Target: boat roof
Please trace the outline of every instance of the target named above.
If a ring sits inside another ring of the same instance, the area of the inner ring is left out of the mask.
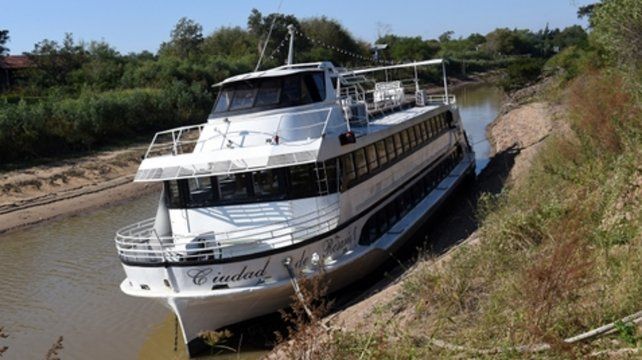
[[[305,72],[312,70],[323,70],[328,69],[332,71],[336,71],[334,65],[328,61],[321,61],[323,62],[300,63],[299,64],[285,65],[270,69],[242,74],[228,78],[212,86],[219,86],[234,82],[259,78],[285,76],[298,73]]]

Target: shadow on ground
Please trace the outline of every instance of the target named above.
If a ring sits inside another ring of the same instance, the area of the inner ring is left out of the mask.
[[[502,191],[519,151],[515,146],[502,152],[497,153],[479,175],[474,183],[463,183],[452,196],[415,234],[403,247],[389,257],[391,258],[369,275],[344,289],[327,297],[333,301],[333,312],[337,312],[382,290],[399,279],[402,274],[416,263],[422,254],[437,256],[459,244],[478,228],[476,217],[477,202],[482,193],[498,194]],[[276,342],[275,331],[284,334],[288,332],[279,314],[271,314],[228,327],[235,336],[227,344],[237,344],[241,351],[261,349],[269,350]]]

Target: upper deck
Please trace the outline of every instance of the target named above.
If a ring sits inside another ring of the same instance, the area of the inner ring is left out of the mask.
[[[213,112],[206,123],[159,132],[155,136],[136,175],[135,181],[160,181],[203,176],[220,175],[310,163],[340,155],[342,151],[339,136],[350,132],[358,138],[381,132],[428,113],[444,111],[455,104],[455,98],[447,94],[430,96],[414,82],[414,94],[409,93],[409,87],[401,81],[376,82],[365,75],[371,70],[340,72],[329,63],[312,63],[278,68],[267,71],[236,76],[221,83],[222,88]],[[293,82],[298,87],[298,97],[291,96]],[[307,79],[305,74],[314,74],[314,80]],[[318,74],[323,74],[323,82],[316,78]],[[421,63],[414,63],[415,69]]]

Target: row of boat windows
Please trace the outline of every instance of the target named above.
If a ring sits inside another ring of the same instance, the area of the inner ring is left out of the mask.
[[[433,169],[420,179],[412,186],[400,194],[393,200],[370,217],[362,229],[359,244],[364,245],[368,245],[377,240],[422,200],[448,175],[461,159],[463,154],[459,145],[456,150],[452,152]]]
[[[319,192],[317,169],[316,163],[297,166],[219,176],[203,177],[165,182],[165,190],[169,208],[186,208],[207,207],[247,203],[297,199],[318,196]],[[337,185],[336,160],[325,161],[325,171],[329,180],[322,186],[330,192],[337,192]]]
[[[326,194],[336,193],[340,187],[343,191],[382,171],[416,150],[445,130],[452,120],[451,112],[446,112],[438,115],[368,146],[356,150],[343,156],[320,163],[218,176],[191,178],[182,180],[165,181],[165,191],[169,208],[194,208],[273,201],[298,199]],[[338,164],[342,175],[337,174]]]
[[[363,148],[358,149],[341,157],[342,190],[352,187],[395,163],[405,156],[415,151],[425,143],[431,140],[449,127],[452,122],[452,115],[449,111],[433,117],[429,119]]]
[[[316,71],[273,78],[261,78],[244,80],[224,85],[220,91],[211,115],[218,115],[229,112],[246,112],[250,110],[296,106],[322,101],[326,98],[325,77],[323,72]]]

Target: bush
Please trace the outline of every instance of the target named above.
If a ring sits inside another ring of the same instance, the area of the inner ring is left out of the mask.
[[[538,79],[542,72],[544,61],[543,59],[535,58],[525,58],[512,63],[506,68],[506,75],[501,84],[506,91],[512,91],[524,87]]]
[[[180,82],[175,82],[165,89],[149,89],[143,88],[95,93],[82,93],[78,98],[48,99],[32,104],[21,101],[17,105],[5,104],[0,110],[0,163],[21,161],[32,158],[55,155],[81,150],[92,150],[97,146],[113,144],[150,132],[174,126],[189,124],[204,120],[211,102],[210,96],[197,85],[189,86]]]

